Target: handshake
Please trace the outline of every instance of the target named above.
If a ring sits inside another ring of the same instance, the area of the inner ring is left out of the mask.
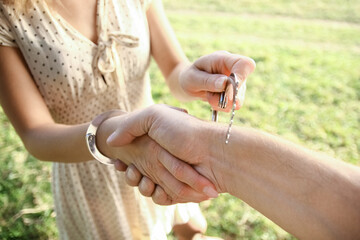
[[[114,160],[116,170],[126,171],[126,182],[132,186],[138,186],[142,195],[153,198],[154,202],[161,205],[190,202],[199,202],[218,196],[218,192],[225,192],[227,189],[221,189],[216,181],[217,177],[212,169],[214,165],[213,161],[223,157],[217,154],[222,152],[222,146],[225,141],[226,129],[217,125],[200,120],[187,114],[185,110],[163,105],[154,105],[145,109],[131,113],[125,113],[119,116],[111,118],[101,124],[97,142],[101,143],[108,142],[106,146],[99,145],[102,153]],[[218,149],[211,147],[211,138],[218,138],[223,140],[218,143]],[[213,126],[219,131],[210,130]],[[111,127],[105,126],[116,126],[116,131]],[[224,136],[220,136],[223,132]]]
[[[97,144],[102,153],[115,161],[116,170],[125,171],[127,183],[132,186],[138,186],[141,193],[145,196],[152,197],[154,202],[163,205],[188,202],[197,202],[216,197],[218,193],[227,192],[243,200],[283,228],[298,238],[311,239],[356,239],[360,234],[360,183],[360,168],[356,166],[337,160],[302,147],[280,138],[255,129],[239,127],[233,127],[230,143],[225,144],[227,127],[217,124],[200,120],[188,114],[184,110],[162,105],[154,105],[145,109],[107,119],[98,127]]]

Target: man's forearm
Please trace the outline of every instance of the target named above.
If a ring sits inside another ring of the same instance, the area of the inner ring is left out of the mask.
[[[311,151],[279,138],[256,130],[244,128],[236,128],[232,131],[230,143],[226,145],[220,136],[224,135],[225,130],[217,127],[218,137],[210,138],[210,146],[221,145],[223,150],[219,151],[214,148],[210,148],[212,159],[212,168],[222,190],[242,199],[291,233],[300,238],[325,239],[349,239],[360,234],[360,228],[355,226],[360,226],[360,175],[358,169],[342,162]]]
[[[302,239],[356,239],[360,234],[360,171],[358,167],[313,152],[290,142],[254,129],[233,127],[229,144],[225,144],[226,127],[213,123],[201,121],[183,112],[159,105],[155,105],[130,117],[119,125],[122,130],[113,135],[108,142],[113,147],[126,145],[137,137],[147,134],[161,146],[174,156],[192,165],[204,176],[215,184],[219,192],[228,192],[233,195],[240,198],[295,236]]]

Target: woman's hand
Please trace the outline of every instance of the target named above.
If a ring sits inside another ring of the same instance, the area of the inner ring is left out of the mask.
[[[220,93],[224,91],[227,83],[227,78],[231,73],[235,73],[240,81],[239,88],[238,100],[236,109],[239,109],[242,105],[244,101],[246,88],[246,78],[255,70],[255,62],[251,58],[223,51],[220,51],[201,57],[188,67],[181,71],[179,78],[179,83],[184,92],[189,96],[199,98],[210,103],[210,104],[214,110],[230,111],[232,104],[232,95],[229,96],[227,107],[225,110],[218,107]]]
[[[191,166],[175,157],[147,135],[144,135],[135,139],[130,143],[103,152],[104,154],[120,160],[115,163],[115,167],[121,171],[126,170],[126,177],[127,183],[131,186],[138,186],[141,193],[145,196],[151,196],[154,192],[156,188],[155,184],[159,186],[168,193],[167,197],[159,204],[168,205],[176,203],[195,202],[200,202],[209,199],[209,197],[217,197],[217,193],[213,184],[207,179],[201,175]],[[106,120],[107,125],[123,126],[123,119],[129,119],[129,115],[137,115],[130,113]],[[104,134],[99,134],[97,141],[102,142],[107,141]],[[144,176],[140,182],[138,176]],[[101,125],[98,132],[102,132]]]
[[[160,160],[161,164],[176,178],[184,182],[189,181],[193,183],[193,179],[185,179],[188,178],[189,165],[185,164],[178,159],[183,160],[192,165],[194,168],[213,182],[218,190],[222,191],[221,183],[219,183],[217,178],[211,168],[210,152],[221,150],[221,145],[219,149],[209,149],[206,143],[207,139],[213,137],[220,137],[218,136],[211,136],[212,132],[207,131],[203,126],[203,122],[183,112],[161,105],[154,105],[142,111],[128,114],[128,118],[122,118],[118,123],[118,129],[108,139],[108,144],[112,147],[117,147],[126,146],[130,143],[136,143],[143,136],[148,136],[155,141],[170,154],[178,158]],[[158,185],[154,188],[154,184],[149,181],[159,177],[150,177],[143,172],[135,163],[134,166],[129,166],[126,174],[128,181],[131,185],[138,185],[141,192],[147,191],[146,196],[151,195],[155,203],[162,204],[168,204],[170,196],[170,203],[175,203],[179,200],[173,198],[172,190],[163,183],[156,182]],[[121,163],[117,163],[118,170],[126,170]],[[185,201],[195,201],[190,196]],[[148,178],[141,178],[143,173]],[[151,194],[149,189],[155,190]]]

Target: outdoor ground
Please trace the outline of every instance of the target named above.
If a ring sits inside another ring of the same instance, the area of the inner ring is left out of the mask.
[[[315,150],[317,150],[359,166],[360,151],[360,0],[324,0],[312,1],[308,0],[296,1],[280,0],[276,1],[264,0],[253,1],[239,0],[183,0],[179,1],[164,0],[165,9],[175,31],[189,59],[194,60],[201,56],[217,50],[224,50],[252,57],[257,63],[256,71],[249,77],[247,95],[244,107],[235,115],[235,125],[255,127],[283,137]],[[37,161],[26,153],[21,143],[4,115],[0,109],[0,239],[55,239],[57,235],[50,186],[50,164]],[[200,204],[209,223],[208,234],[228,239],[294,239],[292,237],[245,203],[225,193],[219,198]],[[184,107],[192,114],[203,119],[211,120],[211,111],[207,104],[200,102],[182,104],[171,96],[156,65],[152,62],[151,73],[153,88],[153,96],[156,102]],[[220,121],[226,124],[229,118],[228,114],[220,114]]]

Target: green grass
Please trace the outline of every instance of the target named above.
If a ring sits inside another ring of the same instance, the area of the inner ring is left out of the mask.
[[[167,9],[178,9],[189,10],[189,9],[201,12],[209,12],[213,11],[228,12],[239,14],[269,15],[274,16],[286,16],[309,19],[320,19],[327,20],[344,21],[356,23],[360,23],[360,18],[359,14],[360,8],[360,2],[357,0],[323,0],[319,1],[305,0],[300,1],[280,0],[275,1],[267,0],[259,0],[255,1],[247,0],[203,0],[199,1],[185,0],[178,1],[168,0],[163,0]]]
[[[165,0],[165,9],[187,56],[192,60],[217,50],[224,50],[249,56],[257,61],[257,69],[248,79],[247,97],[243,109],[236,113],[235,124],[255,127],[279,135],[315,150],[318,150],[353,164],[359,165],[360,153],[360,18],[360,1],[323,0],[319,1],[271,1],[267,0],[251,1],[210,0],[192,1],[187,0],[177,1]],[[0,235],[2,239],[29,238],[43,239],[56,238],[56,230],[50,186],[50,164],[40,162],[28,155],[5,116],[0,111]],[[240,200],[224,193],[220,198],[200,204],[209,223],[208,234],[229,239],[292,239],[293,237],[282,230],[269,220]],[[158,103],[164,103],[186,108],[197,117],[210,120],[211,113],[208,105],[202,102],[180,103],[171,96],[158,69],[152,62],[151,73],[154,99]],[[220,121],[226,123],[229,116],[221,113]],[[30,213],[23,209],[33,209],[35,213]]]

